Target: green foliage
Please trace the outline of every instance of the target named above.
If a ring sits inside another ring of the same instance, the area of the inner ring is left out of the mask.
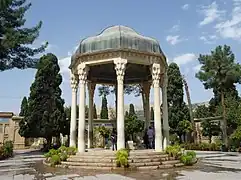
[[[50,162],[51,166],[54,166],[60,164],[61,162],[60,156],[57,154],[54,155],[50,157]]]
[[[0,147],[0,159],[4,159],[10,157],[14,156],[13,155],[13,142],[11,141],[7,141],[5,142],[4,142],[3,146]]]
[[[109,138],[111,133],[111,130],[110,129],[105,127],[106,126],[100,126],[95,129],[100,133],[100,135],[104,138]]]
[[[136,116],[135,109],[134,110],[134,106],[135,105],[131,104],[129,106],[129,111],[128,115],[131,116]]]
[[[212,122],[209,120],[205,120],[201,122],[202,131],[202,135],[204,136],[208,136],[209,138],[209,142],[211,143],[212,136],[216,136],[220,135],[221,131],[220,124],[219,122]]]
[[[23,121],[20,123],[20,127],[19,134],[25,137],[43,137],[47,139],[48,147],[50,144],[53,136],[59,136],[60,133],[66,134],[67,124],[65,116],[64,107],[64,101],[61,97],[61,90],[59,86],[62,82],[62,77],[60,73],[60,69],[58,64],[58,60],[56,56],[52,54],[48,54],[41,57],[37,67],[38,69],[35,78],[35,80],[31,86],[30,91],[30,95],[28,101],[28,109]]]
[[[97,119],[97,115],[96,104],[94,104],[93,109],[93,118],[96,119]]]
[[[184,94],[183,89],[183,79],[181,75],[180,70],[177,64],[175,63],[171,63],[168,68],[168,73],[167,71],[168,78],[167,97],[168,105],[169,125],[171,129],[170,131],[179,135],[177,136],[180,136],[188,130],[186,129],[179,129],[179,127],[183,127],[181,121],[185,121],[185,122],[183,123],[187,124],[186,121],[189,121],[190,121],[190,117],[189,110],[186,104],[184,103],[183,98]]]
[[[184,134],[192,131],[192,125],[190,121],[184,120],[179,122],[177,127],[179,134]]]
[[[20,111],[19,116],[25,116],[27,112],[28,106],[28,102],[26,97],[24,97],[21,103],[21,107]]]
[[[126,140],[133,140],[136,134],[143,131],[144,129],[144,122],[140,120],[137,119],[137,116],[132,116],[128,115],[125,120],[125,130]]]
[[[105,94],[102,98],[102,104],[101,108],[100,117],[102,119],[108,119],[108,114],[107,99]]]
[[[0,3],[0,63],[0,71],[2,71],[14,68],[24,69],[25,68],[31,68],[35,67],[38,60],[36,57],[36,55],[44,51],[47,46],[47,43],[37,48],[30,47],[29,45],[33,44],[39,35],[39,32],[42,25],[41,20],[36,26],[29,28],[24,27],[26,20],[24,16],[27,11],[31,7],[31,3],[26,4],[26,0],[1,0]]]
[[[182,155],[182,153],[181,146],[177,145],[172,145],[174,146],[170,146],[166,147],[165,152],[171,157],[173,157],[177,159],[178,158]]]
[[[193,151],[190,151],[186,152],[186,153],[182,155],[180,159],[183,164],[186,165],[190,166],[196,163],[197,159],[196,158],[196,153]]]
[[[129,151],[126,149],[121,149],[117,151],[116,156],[116,163],[117,167],[128,167],[128,161]]]
[[[125,117],[126,119],[129,115],[128,111],[125,111]]]

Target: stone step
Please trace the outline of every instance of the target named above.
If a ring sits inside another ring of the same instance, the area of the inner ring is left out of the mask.
[[[135,167],[139,170],[155,170],[159,168],[159,166],[143,166],[139,167]]]
[[[161,155],[145,155],[139,156],[131,155],[130,154],[128,158],[131,159],[136,159],[134,158],[143,159],[150,159],[148,158],[155,159],[159,159],[166,158],[169,156],[167,154],[163,154]]]
[[[82,166],[80,167],[85,166],[101,167],[114,167],[117,165],[114,163],[105,163],[97,162],[99,163],[95,162],[71,162],[67,161],[65,162],[61,162],[62,165],[75,166]]]
[[[162,165],[172,165],[180,163],[180,160],[171,160],[167,161],[162,161]]]
[[[114,162],[115,160],[115,158],[85,158],[73,157],[75,158],[71,157],[73,158],[68,158],[67,161],[70,162],[85,162],[89,163],[88,162],[92,163],[96,163],[100,162],[103,163],[107,163]]]
[[[150,166],[158,166],[162,164],[159,162],[147,162],[143,163],[139,162],[140,163],[129,163],[130,167],[137,167]]]
[[[140,159],[141,158],[137,159],[139,158],[133,158],[135,159],[128,158],[128,162],[132,163],[131,162],[137,163],[141,163],[156,162],[161,162],[160,159],[156,158],[152,158]]]
[[[166,153],[164,152],[148,151],[144,151],[146,150],[142,151],[130,151],[129,154],[131,156],[144,156],[142,155],[147,156],[151,156],[162,155],[166,155]]]
[[[88,166],[78,166],[71,165],[67,166],[67,168],[72,169],[80,169],[81,167],[81,169],[96,170],[108,170],[115,169],[115,167],[102,167]]]

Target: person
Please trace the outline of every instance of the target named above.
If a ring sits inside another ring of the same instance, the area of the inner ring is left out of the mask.
[[[116,129],[113,129],[111,135],[111,136],[112,150],[115,151],[113,150],[117,150],[117,134]]]
[[[143,139],[144,143],[146,149],[148,149],[149,145],[147,131],[147,130],[146,128]]]
[[[154,131],[152,127],[150,126],[147,132],[148,140],[149,144],[149,148],[152,149],[154,149],[154,143],[153,145],[154,141]]]

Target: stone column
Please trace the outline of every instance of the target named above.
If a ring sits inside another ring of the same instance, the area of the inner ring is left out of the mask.
[[[88,67],[84,64],[83,63],[78,65],[79,84],[79,112],[78,129],[78,152],[81,153],[85,152],[85,96],[86,82],[88,71]]]
[[[164,136],[164,140],[163,144],[164,146],[164,150],[169,144],[169,131],[168,114],[168,110],[167,97],[167,93],[168,77],[166,71],[165,73],[162,78],[163,78],[162,88],[162,92],[163,108],[163,126]]]
[[[76,129],[76,115],[77,97],[78,80],[78,77],[72,73],[71,74],[71,82],[72,94],[71,111],[70,129],[70,142],[69,146],[71,147],[73,147],[71,146],[76,147],[76,134],[77,136]]]
[[[94,93],[96,84],[94,83],[88,82],[88,88],[89,100],[89,104],[88,119],[88,148],[93,148],[93,105]]]
[[[151,83],[149,82],[144,82],[143,84],[143,88],[145,100],[146,102],[144,103],[145,107],[145,112],[146,110],[145,114],[146,118],[145,116],[146,120],[145,123],[145,127],[147,130],[150,125],[150,93]]]
[[[118,150],[124,148],[125,148],[125,141],[124,122],[124,95],[123,84],[125,72],[125,68],[127,63],[127,60],[125,59],[120,59],[122,58],[114,60],[115,67],[117,78],[117,100],[118,98],[117,105],[117,148]]]
[[[154,63],[152,66],[152,76],[154,92],[154,117],[155,135],[155,150],[157,151],[161,151],[163,150],[162,143],[162,128],[161,119],[160,102],[160,64]]]

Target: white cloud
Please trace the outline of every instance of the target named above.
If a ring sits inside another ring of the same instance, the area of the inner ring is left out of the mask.
[[[227,19],[217,24],[215,27],[217,31],[223,39],[224,38],[230,38],[236,40],[241,40],[241,0],[233,0],[233,7],[232,11],[230,15],[231,18],[229,19]]]
[[[205,44],[212,44],[216,42],[214,41],[218,39],[219,38],[215,35],[210,35],[206,36],[201,36],[199,39],[203,41],[204,41]]]
[[[201,26],[209,24],[217,20],[221,19],[221,18],[225,13],[225,11],[221,10],[218,9],[218,6],[216,2],[215,1],[210,4],[211,5],[206,6],[202,6],[200,12],[200,13],[204,15],[204,19],[198,24]]]
[[[166,37],[166,41],[172,45],[175,45],[185,40],[183,39],[181,39],[179,35],[173,36],[169,35]]]
[[[188,10],[190,6],[189,4],[184,4],[182,7],[183,10]]]
[[[180,25],[178,24],[174,25],[170,30],[170,32],[178,32],[180,29]]]
[[[193,53],[185,53],[187,54],[183,54],[174,58],[173,61],[179,65],[183,65],[188,63],[191,62],[197,58],[195,54]]]

